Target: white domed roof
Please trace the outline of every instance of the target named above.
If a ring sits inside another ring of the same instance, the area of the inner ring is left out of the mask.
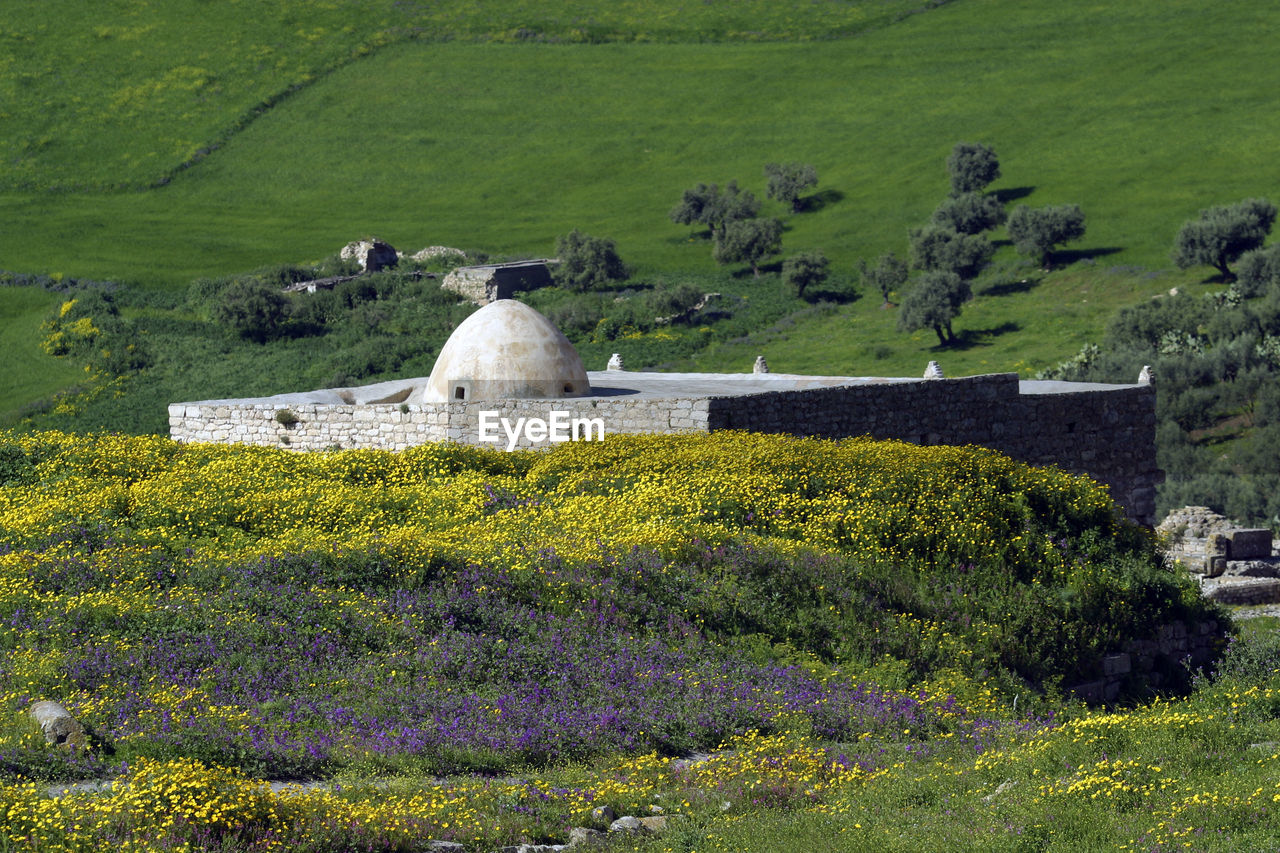
[[[487,399],[560,398],[587,396],[590,392],[590,385],[581,359],[568,339],[542,314],[518,300],[500,299],[480,308],[457,327],[441,350],[422,396],[424,402],[458,402]]]

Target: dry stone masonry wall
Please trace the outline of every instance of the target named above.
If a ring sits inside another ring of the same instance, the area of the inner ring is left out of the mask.
[[[1086,474],[1105,484],[1131,517],[1147,525],[1154,524],[1156,486],[1164,480],[1155,458],[1155,394],[1153,386],[1114,386],[1105,390],[1072,390],[1069,383],[1019,381],[1014,373],[964,378],[847,386],[775,393],[767,397],[723,397],[710,400],[710,429],[741,429],[834,438],[865,435],[881,439],[899,439],[923,445],[977,445],[992,448],[1031,464],[1057,466],[1074,473]]]

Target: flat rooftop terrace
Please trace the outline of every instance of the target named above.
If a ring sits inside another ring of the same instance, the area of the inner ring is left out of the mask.
[[[794,391],[820,388],[900,384],[941,381],[919,378],[819,376],[798,374],[694,373],[621,371],[591,371],[588,375],[592,393],[576,400],[622,397],[653,400],[743,396],[760,393]],[[280,394],[267,397],[192,401],[188,405],[220,404],[225,405],[361,405],[402,402],[427,384],[427,376],[346,388],[337,388]],[[1034,380],[1017,380],[1020,395],[1053,395],[1116,390],[1136,385]]]

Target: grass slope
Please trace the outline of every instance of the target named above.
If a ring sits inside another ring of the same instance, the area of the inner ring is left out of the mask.
[[[941,8],[851,40],[762,44],[477,45],[415,42],[388,48],[324,77],[279,104],[212,155],[163,188],[131,193],[7,194],[1,266],[177,285],[201,273],[230,272],[267,263],[316,257],[355,236],[373,231],[404,246],[444,241],[512,253],[544,253],[570,226],[610,235],[641,270],[712,264],[705,245],[665,219],[681,190],[699,180],[739,180],[763,195],[762,163],[782,158],[815,162],[831,202],[816,214],[791,217],[788,247],[823,247],[840,266],[903,244],[906,229],[923,221],[946,188],[943,162],[956,139],[979,139],[994,145],[1002,158],[1004,186],[1034,204],[1077,202],[1090,218],[1086,248],[1131,263],[1162,267],[1177,224],[1207,204],[1274,191],[1277,173],[1269,142],[1280,129],[1280,117],[1266,107],[1277,82],[1271,32],[1280,20],[1277,9],[1141,2],[1107,10],[1105,20],[1076,2],[1045,7],[1015,0],[974,1]],[[60,158],[73,172],[90,173],[94,148],[87,145]],[[218,137],[216,128],[193,125],[184,133],[196,148]],[[1163,30],[1153,39],[1149,22],[1158,14]],[[156,136],[142,128],[138,146]]]
[[[0,351],[7,356],[0,375],[0,424],[12,423],[18,416],[23,404],[47,396],[83,377],[83,373],[75,364],[46,355],[39,348],[41,321],[62,301],[57,295],[32,288],[0,287]]]
[[[0,187],[45,190],[106,189],[155,185],[275,104],[289,92],[385,45],[413,39],[433,41],[641,41],[686,42],[837,38],[890,22],[915,12],[918,0],[822,0],[805,4],[744,0],[728,4],[691,4],[678,0],[636,0],[604,3],[592,0],[551,4],[506,0],[479,5],[455,0],[425,4],[374,0],[204,3],[199,0],[141,0],[85,5],[74,0],[13,0],[0,9],[0,115],[12,129],[0,139],[0,161],[7,164]]]

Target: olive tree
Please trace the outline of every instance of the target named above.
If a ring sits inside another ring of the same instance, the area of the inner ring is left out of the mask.
[[[783,164],[775,163],[765,164],[764,173],[767,179],[767,196],[790,206],[792,213],[800,212],[804,205],[799,195],[803,190],[817,185],[818,178],[815,166],[795,162]]]
[[[900,310],[898,326],[900,331],[910,332],[931,327],[938,337],[941,346],[945,346],[956,341],[952,326],[952,320],[960,314],[962,305],[972,297],[970,283],[952,271],[926,271],[918,279],[916,284],[903,300]]]
[[[993,149],[985,145],[974,143],[961,142],[956,144],[946,163],[951,182],[953,195],[980,191],[1001,175],[998,160]]]
[[[669,217],[674,223],[691,225],[702,224],[709,229],[713,237],[720,237],[728,223],[754,217],[759,212],[760,202],[750,191],[741,190],[735,181],[730,181],[722,190],[715,184],[698,183],[694,188],[685,190],[679,203],[671,210]]]
[[[1280,243],[1275,243],[1267,247],[1253,250],[1242,255],[1237,266],[1238,276],[1236,287],[1242,296],[1247,298],[1263,295],[1267,293],[1280,293]]]
[[[908,265],[894,253],[889,252],[879,258],[875,267],[869,267],[865,259],[859,262],[860,277],[863,282],[876,288],[883,297],[882,307],[888,307],[890,303],[890,294],[905,283],[908,277]]]
[[[829,259],[819,250],[802,251],[784,260],[782,268],[782,279],[794,289],[798,297],[803,297],[804,292],[810,285],[820,285],[828,278]]]
[[[973,279],[988,265],[994,252],[994,246],[985,235],[963,234],[942,226],[929,225],[922,228],[912,230],[910,234],[910,258],[912,266],[918,270],[954,272],[963,279]]]
[[[556,252],[559,262],[552,268],[552,276],[557,286],[573,291],[581,292],[599,289],[614,281],[626,280],[629,272],[617,253],[615,243],[611,239],[593,237],[575,229],[557,240]]]
[[[723,264],[740,262],[749,264],[756,278],[760,276],[759,264],[765,257],[777,253],[781,247],[782,223],[776,218],[734,220],[728,223],[716,237],[713,256],[717,262]]]
[[[1006,216],[1004,207],[997,197],[975,192],[967,192],[945,198],[934,211],[931,218],[931,223],[938,226],[948,228],[962,234],[978,234],[996,227],[1004,223]]]
[[[1007,227],[1008,236],[1019,253],[1034,257],[1042,267],[1048,267],[1051,255],[1055,247],[1083,237],[1085,233],[1085,217],[1079,206],[1074,204],[1033,208],[1021,205],[1014,209],[1009,219]]]
[[[1185,222],[1176,236],[1172,257],[1178,268],[1183,269],[1202,264],[1217,268],[1224,280],[1231,281],[1236,278],[1229,265],[1241,257],[1244,253],[1262,246],[1277,216],[1277,207],[1264,197],[1242,201],[1234,205],[1212,207],[1201,211],[1198,219]]]

